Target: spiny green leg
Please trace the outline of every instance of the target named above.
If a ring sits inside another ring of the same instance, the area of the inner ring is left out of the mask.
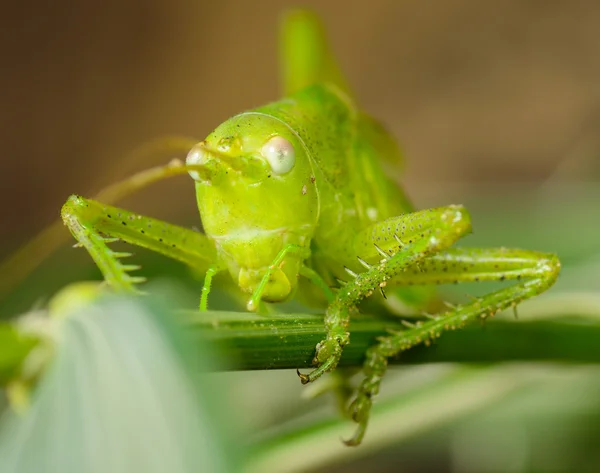
[[[217,260],[215,246],[204,234],[158,220],[140,215],[78,196],[71,196],[64,205],[61,211],[62,219],[81,246],[86,248],[103,274],[106,281],[114,290],[134,292],[134,283],[143,282],[143,278],[132,277],[127,272],[139,268],[136,266],[124,265],[118,260],[130,254],[115,252],[109,249],[106,243],[119,239],[157,252],[205,271],[209,265]]]
[[[488,248],[484,249],[464,248],[451,248],[433,255],[421,262],[418,268],[411,268],[393,278],[391,284],[412,285],[423,285],[487,281],[496,281],[530,279],[538,277],[547,270],[556,270],[558,275],[559,265],[556,256],[539,252],[527,250],[506,248]]]
[[[365,378],[358,389],[357,396],[349,408],[353,419],[359,426],[354,436],[345,443],[352,446],[360,444],[366,429],[373,397],[378,394],[381,381],[387,367],[387,359],[421,343],[429,343],[433,339],[439,337],[443,331],[458,329],[471,322],[491,316],[496,312],[511,307],[526,299],[542,293],[555,283],[560,270],[560,263],[557,256],[530,251],[501,248],[497,249],[451,249],[435,254],[421,262],[418,270],[411,268],[393,278],[393,283],[412,284],[438,284],[452,282],[464,282],[490,280],[502,281],[517,279],[518,283],[478,298],[473,302],[450,310],[424,323],[416,324],[413,328],[381,338],[379,344],[370,348],[367,353],[364,369]]]
[[[317,345],[314,363],[320,366],[308,374],[298,373],[303,385],[313,381],[326,372],[335,369],[340,359],[343,347],[349,342],[349,334],[347,330],[351,313],[355,310],[358,303],[377,289],[381,289],[396,275],[434,253],[447,248],[471,229],[469,215],[462,206],[452,206],[422,211],[395,217],[373,225],[356,236],[355,246],[357,254],[365,256],[357,259],[367,270],[359,274],[350,268],[346,268],[354,279],[340,288],[332,304],[328,307],[325,317],[326,339]],[[376,264],[371,264],[364,259],[372,260],[377,259]],[[393,256],[388,256],[387,251],[392,251]]]
[[[258,309],[262,296],[274,270],[280,265],[288,254],[295,254],[300,255],[303,260],[309,256],[310,256],[310,250],[305,247],[293,244],[286,244],[279,252],[263,276],[260,283],[256,289],[255,289],[251,298],[247,305],[247,309],[250,311],[254,311]]]

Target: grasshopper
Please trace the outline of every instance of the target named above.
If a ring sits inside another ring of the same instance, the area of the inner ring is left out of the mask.
[[[313,371],[298,376],[304,385],[335,369],[349,340],[348,322],[362,300],[374,294],[383,303],[386,290],[392,294],[396,287],[422,286],[477,281],[515,281],[512,285],[447,310],[404,331],[384,337],[365,354],[364,377],[348,410],[358,427],[347,445],[359,445],[365,433],[374,396],[378,394],[388,358],[439,335],[445,330],[458,328],[544,292],[555,282],[561,268],[557,256],[524,250],[499,248],[485,249],[452,248],[453,244],[471,231],[471,218],[464,206],[456,205],[416,211],[401,189],[386,174],[382,164],[399,162],[400,153],[394,140],[376,120],[359,111],[331,54],[318,19],[303,10],[286,15],[281,41],[286,98],[232,117],[191,148],[185,163],[176,163],[155,169],[145,181],[138,176],[122,184],[128,192],[156,179],[188,172],[195,182],[197,201],[204,234],[79,196],[71,196],[64,205],[60,216],[80,245],[88,250],[112,290],[135,293],[136,284],[144,280],[129,273],[138,267],[121,263],[126,254],[113,251],[106,244],[116,239],[150,249],[180,261],[205,274],[199,310],[207,310],[212,277],[225,271],[248,298],[248,310],[258,310],[266,303],[278,303],[299,296],[314,298],[315,286],[326,305],[325,316],[326,338],[316,346]]]

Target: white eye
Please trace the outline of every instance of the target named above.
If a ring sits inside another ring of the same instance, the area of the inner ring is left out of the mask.
[[[273,172],[280,175],[288,172],[293,168],[295,161],[295,153],[293,145],[289,141],[284,138],[279,136],[275,136],[268,141],[262,148],[261,153],[264,158],[268,161]]]
[[[201,165],[206,163],[207,159],[207,154],[201,144],[197,144],[191,149],[186,158],[186,165]],[[201,181],[203,180],[199,172],[195,171],[189,171],[189,175],[196,181]]]

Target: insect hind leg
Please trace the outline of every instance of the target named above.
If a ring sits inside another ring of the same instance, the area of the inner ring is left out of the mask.
[[[424,323],[419,323],[408,329],[380,339],[378,344],[368,350],[364,367],[365,378],[359,387],[356,397],[350,406],[350,415],[359,425],[355,434],[350,440],[345,442],[349,445],[359,445],[366,430],[373,397],[378,394],[382,378],[387,368],[387,359],[421,343],[427,343],[440,336],[443,331],[461,328],[471,322],[494,315],[498,311],[514,306],[522,301],[542,293],[554,284],[560,271],[560,262],[555,255],[523,250],[501,249],[450,249],[439,253],[421,262],[418,269],[410,269],[393,278],[392,282],[408,284],[439,284],[449,282],[458,282],[492,280],[517,280],[516,284],[493,292],[476,299],[472,302],[449,310]]]

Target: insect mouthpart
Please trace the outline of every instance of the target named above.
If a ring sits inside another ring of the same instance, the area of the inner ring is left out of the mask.
[[[261,299],[268,302],[279,302],[284,300],[290,295],[292,288],[290,282],[282,269],[278,268],[274,268],[265,284]],[[262,282],[267,268],[257,270],[255,269],[241,268],[239,274],[239,287],[246,292],[253,293],[259,286]]]

